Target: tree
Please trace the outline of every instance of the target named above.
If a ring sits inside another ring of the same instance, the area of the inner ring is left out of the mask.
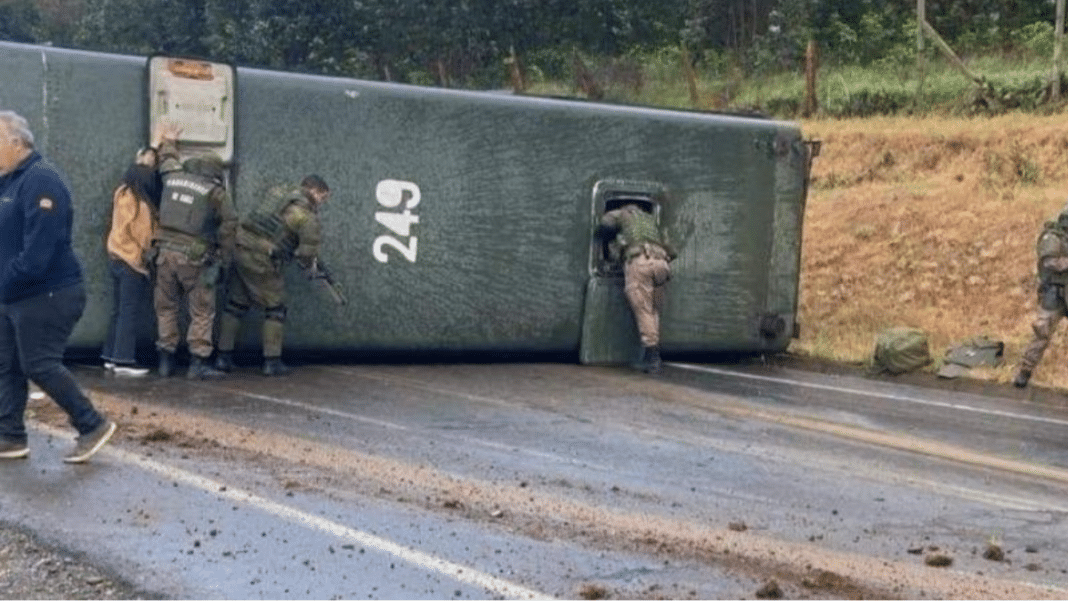
[[[37,41],[36,31],[41,22],[41,16],[33,0],[6,0],[0,3],[0,39],[4,39],[18,42],[29,43]]]
[[[208,52],[201,36],[205,30],[204,15],[204,0],[85,0],[83,15],[79,23],[75,41],[80,47],[97,50],[141,54],[161,53],[202,56]]]

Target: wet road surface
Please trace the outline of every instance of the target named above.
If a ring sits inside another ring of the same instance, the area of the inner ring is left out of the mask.
[[[47,402],[34,403],[30,459],[0,465],[0,509],[7,518],[110,567],[147,591],[174,598],[747,598],[778,593],[786,597],[1035,598],[1068,596],[1068,410],[1058,404],[918,387],[848,376],[820,374],[753,363],[741,365],[673,364],[657,379],[619,369],[558,364],[301,366],[289,379],[263,378],[249,368],[218,382],[110,379],[90,367],[77,370],[98,404],[120,423],[120,435],[87,466],[68,466],[59,459],[72,442],[59,413]]]

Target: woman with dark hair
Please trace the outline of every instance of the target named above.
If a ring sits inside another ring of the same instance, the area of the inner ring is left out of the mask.
[[[162,184],[157,168],[157,147],[149,147],[139,152],[134,164],[129,167],[113,194],[111,222],[106,242],[109,259],[109,270],[112,276],[114,301],[107,336],[101,355],[106,370],[117,377],[138,377],[146,375],[149,370],[138,365],[135,356],[138,326],[142,313],[141,308],[150,297],[149,253],[156,227]]]

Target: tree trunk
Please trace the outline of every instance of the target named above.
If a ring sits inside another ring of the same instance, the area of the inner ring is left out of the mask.
[[[982,86],[987,84],[984,79],[971,71],[955,53],[952,49],[941,37],[928,22],[922,20],[921,25],[925,34],[934,42],[936,46],[965,76]]]

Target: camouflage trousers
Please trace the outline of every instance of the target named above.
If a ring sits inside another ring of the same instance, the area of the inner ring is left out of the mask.
[[[1032,371],[1037,367],[1045,351],[1049,345],[1052,336],[1065,314],[1063,307],[1052,310],[1045,309],[1040,307],[1037,315],[1032,324],[1034,338],[1024,351],[1019,369]]]
[[[154,288],[154,305],[158,327],[157,348],[162,351],[174,353],[181,339],[180,323],[183,301],[188,306],[189,322],[186,338],[189,351],[192,355],[202,358],[210,357],[213,350],[212,340],[216,309],[216,287],[214,283],[203,282],[205,266],[199,262],[190,261],[185,253],[162,248],[156,260],[156,280]]]
[[[663,307],[664,297],[664,286],[670,278],[671,271],[666,256],[645,253],[634,256],[627,262],[624,271],[625,282],[624,292],[633,313],[643,347],[657,347],[660,342],[660,313]]]
[[[239,247],[234,265],[228,281],[228,294],[220,325],[219,350],[230,351],[234,349],[244,315],[253,307],[261,308],[265,314],[261,332],[263,353],[264,357],[280,357],[282,349],[284,326],[287,309],[285,305],[284,274],[279,269],[247,249]]]

